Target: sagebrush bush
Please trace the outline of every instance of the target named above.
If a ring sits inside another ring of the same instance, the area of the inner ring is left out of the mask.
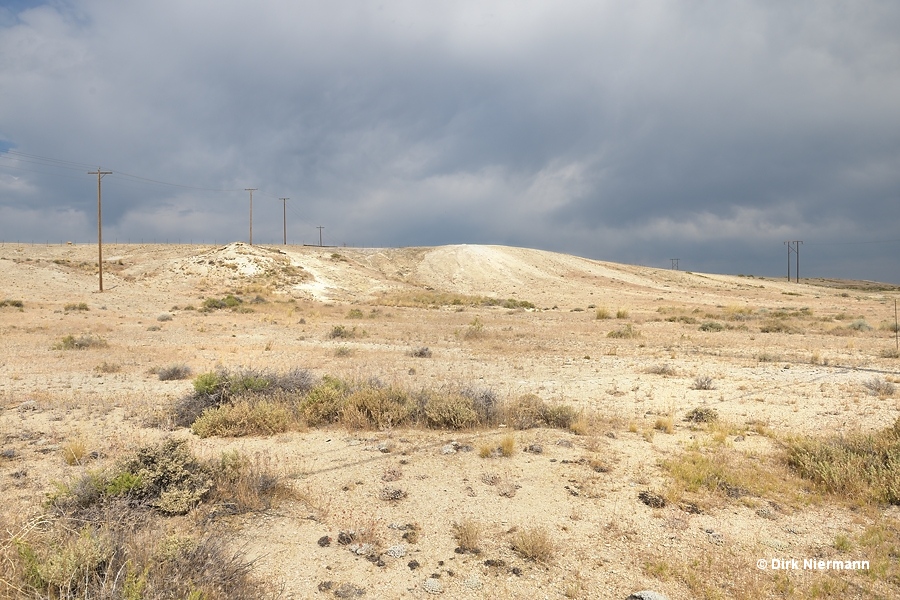
[[[192,373],[192,369],[188,366],[183,364],[174,364],[163,368],[158,371],[158,379],[161,381],[182,380],[190,377]]]
[[[451,393],[434,393],[429,396],[424,408],[425,416],[429,427],[440,429],[462,429],[475,426],[478,422],[478,416],[472,399],[461,394]]]

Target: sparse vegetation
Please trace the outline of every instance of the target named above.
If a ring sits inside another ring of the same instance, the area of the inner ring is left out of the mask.
[[[76,336],[69,335],[62,338],[53,348],[55,350],[81,350],[95,348],[103,348],[109,345],[104,339],[88,334]]]
[[[874,377],[863,382],[863,386],[867,389],[870,394],[882,398],[890,397],[894,394],[895,390],[894,384],[882,378]]]
[[[478,522],[470,519],[465,519],[460,522],[453,524],[453,534],[458,544],[459,550],[463,553],[468,553],[477,554],[481,552],[480,547],[480,540],[482,528]]]
[[[595,315],[595,319],[600,320],[605,320],[611,318],[611,314],[608,308],[600,307],[596,309]]]
[[[803,478],[811,480],[828,492],[854,501],[866,503],[873,502],[900,505],[900,418],[892,426],[879,432],[816,438],[803,435],[787,440],[787,463]]]
[[[173,364],[166,367],[159,369],[157,374],[160,381],[164,381],[181,380],[189,378],[192,374],[192,370],[189,366],[182,364]]]
[[[629,323],[624,326],[616,330],[610,331],[607,335],[608,338],[621,339],[632,339],[640,337],[640,332],[634,328],[632,324]]]
[[[432,351],[428,347],[422,346],[412,349],[409,353],[410,357],[423,358],[432,358]]]
[[[84,301],[79,303],[69,303],[64,306],[64,312],[79,311],[88,311],[89,309],[88,305]]]
[[[24,302],[20,300],[6,299],[1,301],[0,302],[0,308],[8,306],[17,308],[22,309],[24,308]]]
[[[707,376],[697,376],[692,384],[691,389],[698,390],[711,390],[715,389],[714,381],[711,377]]]
[[[697,407],[692,409],[685,415],[684,420],[689,422],[698,423],[711,423],[718,420],[718,413],[714,408],[704,407]]]
[[[556,549],[552,539],[547,529],[543,527],[535,527],[514,532],[512,537],[511,544],[512,549],[523,558],[527,560],[542,563],[548,563],[554,558]]]

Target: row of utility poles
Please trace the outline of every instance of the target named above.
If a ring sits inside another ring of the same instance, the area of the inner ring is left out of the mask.
[[[98,188],[97,193],[98,235],[98,262],[99,284],[99,291],[103,292],[102,230],[102,179],[104,175],[108,175],[114,173],[111,171],[103,171],[100,167],[96,170],[87,174],[97,175]],[[253,246],[253,192],[258,190],[258,188],[244,188],[250,193],[249,216],[249,244]],[[286,201],[291,198],[284,197],[279,199],[283,201],[283,244],[287,246],[286,223]],[[318,226],[320,243],[319,246],[323,246],[322,235],[323,226]]]

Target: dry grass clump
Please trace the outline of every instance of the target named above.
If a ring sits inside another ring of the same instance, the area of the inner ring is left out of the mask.
[[[877,432],[817,438],[805,436],[790,439],[786,442],[787,462],[800,476],[814,482],[828,492],[862,503],[874,502],[900,505],[900,419],[896,420],[893,426]]]
[[[611,318],[611,314],[608,308],[600,307],[596,309],[595,315],[595,319],[600,320],[605,320]]]
[[[555,554],[555,545],[547,529],[543,527],[536,527],[530,529],[515,531],[511,541],[511,548],[524,559],[536,562],[547,563],[553,559]]]
[[[88,305],[84,302],[79,303],[69,303],[64,306],[64,312],[77,311],[88,311],[89,309]]]
[[[476,340],[485,338],[487,335],[483,322],[476,316],[470,323],[466,329],[459,334],[462,339],[467,340]]]
[[[77,336],[69,335],[62,338],[58,343],[53,346],[53,350],[81,350],[93,348],[103,348],[109,346],[105,339],[88,334],[85,334]]]
[[[87,446],[84,440],[80,439],[76,439],[68,442],[62,446],[63,458],[67,465],[72,466],[83,464],[87,457],[88,457]]]
[[[480,547],[480,541],[482,530],[481,525],[476,521],[469,519],[465,519],[460,522],[452,524],[453,535],[458,544],[458,551],[461,553],[470,553],[477,554],[481,552]]]
[[[0,301],[0,308],[8,306],[18,308],[21,310],[25,307],[23,301],[10,299],[7,299]]]

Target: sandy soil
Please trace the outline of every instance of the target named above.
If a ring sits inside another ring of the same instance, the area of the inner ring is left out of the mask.
[[[261,576],[283,582],[287,598],[333,597],[340,584],[356,585],[373,598],[426,597],[425,579],[437,578],[447,598],[622,598],[640,589],[653,589],[673,599],[716,596],[686,576],[692,570],[723,597],[774,596],[781,576],[799,598],[823,583],[842,582],[847,597],[897,597],[899,585],[870,574],[757,570],[760,557],[867,559],[835,548],[836,535],[856,536],[873,524],[899,518],[895,506],[857,511],[848,503],[702,495],[691,500],[703,509],[697,514],[676,503],[653,509],[637,499],[642,490],[666,491],[673,483],[662,463],[698,445],[712,444],[717,432],[682,421],[689,409],[712,407],[730,427],[718,430],[720,447],[777,471],[780,440],[791,434],[849,433],[886,427],[899,417],[897,398],[871,395],[864,384],[874,378],[899,382],[893,325],[897,288],[844,282],[789,283],[783,280],[683,272],[614,264],[529,249],[490,246],[384,249],[253,246],[237,243],[226,246],[112,245],[104,247],[104,292],[98,293],[95,246],[0,244],[0,298],[23,301],[0,309],[0,443],[15,457],[0,460],[0,481],[6,514],[33,513],[52,484],[109,461],[144,442],[172,435],[190,437],[193,450],[206,456],[234,447],[272,463],[302,491],[307,502],[287,502],[261,515],[232,518]],[[267,438],[209,439],[144,425],[146,414],[161,412],[191,389],[191,381],[160,382],[155,370],[179,362],[200,373],[220,367],[298,368],[350,378],[376,378],[413,389],[472,384],[511,398],[529,393],[584,409],[593,422],[587,435],[549,429],[448,432],[313,430]],[[373,530],[382,548],[398,547],[377,566],[336,543],[322,548],[316,540],[353,528]],[[526,562],[509,548],[514,533],[537,525],[547,527],[557,547],[551,562]],[[482,554],[456,554],[452,525],[465,519],[483,524]],[[81,439],[100,456],[94,465],[68,467],[59,449],[72,439]],[[205,298],[237,293],[253,311],[198,312]],[[513,432],[518,450],[511,458],[480,458],[477,449]],[[81,351],[53,350],[64,335],[101,336],[109,346]],[[535,309],[467,305],[473,297],[525,300]],[[396,503],[379,499],[389,470],[407,496]],[[330,339],[336,324],[358,330],[353,339]],[[403,525],[418,526],[418,543],[405,542]],[[411,348],[430,347],[431,358],[410,357]],[[441,452],[451,441],[475,451]],[[608,337],[628,327],[637,337]],[[714,389],[693,389],[706,376]],[[669,418],[671,433],[657,423]],[[523,451],[535,443],[542,453]],[[328,580],[333,590],[317,591]],[[604,473],[590,466],[603,461]]]

